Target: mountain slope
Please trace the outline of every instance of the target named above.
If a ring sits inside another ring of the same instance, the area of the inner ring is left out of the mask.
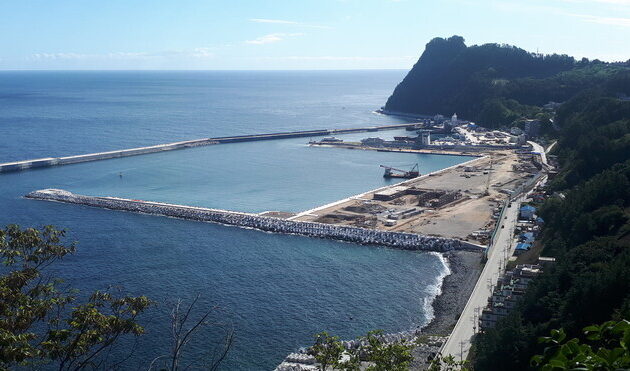
[[[542,113],[541,106],[551,101],[562,102],[571,98],[583,90],[604,84],[619,73],[628,73],[630,67],[626,64],[584,60],[578,61],[566,55],[538,55],[510,45],[489,44],[466,46],[462,37],[453,36],[447,39],[437,38],[430,41],[419,60],[389,98],[384,108],[388,111],[432,115],[438,113],[448,115],[457,112],[459,116],[476,121],[485,126],[492,127],[508,125],[524,116],[531,118]]]

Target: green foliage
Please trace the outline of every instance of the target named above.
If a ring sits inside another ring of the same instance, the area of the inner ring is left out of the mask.
[[[366,360],[372,363],[367,369],[369,371],[399,371],[408,370],[413,358],[411,354],[411,350],[413,346],[404,342],[398,342],[387,343],[383,341],[382,335],[382,331],[381,330],[371,331],[362,339],[368,344],[361,349],[365,352]]]
[[[311,348],[311,352],[314,356],[320,365],[320,370],[325,371],[329,365],[335,367],[338,363],[344,350],[344,348],[337,336],[331,336],[326,332],[322,332],[315,335],[315,343]]]
[[[310,353],[313,354],[319,364],[320,370],[325,370],[329,366],[337,369],[351,371],[359,370],[361,365],[361,360],[370,363],[365,370],[370,371],[401,371],[408,370],[413,358],[411,351],[415,345],[403,341],[387,342],[383,341],[383,332],[379,330],[367,332],[367,335],[359,339],[362,345],[355,349],[346,352],[338,337],[334,336],[330,336],[326,331],[315,335],[315,343],[310,349]],[[343,353],[348,359],[344,361],[341,360]]]
[[[436,358],[434,358],[429,366],[428,371],[463,371],[467,370],[468,361],[465,360],[461,361],[456,361],[454,356],[450,355],[442,357],[438,355]]]
[[[0,255],[5,266],[0,277],[0,368],[6,369],[18,366],[30,366],[40,363],[53,363],[60,370],[104,367],[99,357],[125,335],[137,336],[143,333],[143,328],[136,323],[136,319],[151,303],[145,296],[135,297],[113,294],[109,292],[94,292],[86,303],[75,305],[76,297],[59,289],[60,281],[46,275],[45,270],[52,264],[75,251],[75,245],[63,245],[64,232],[48,225],[41,231],[32,228],[22,229],[14,224],[0,231]]]
[[[522,118],[535,117],[543,111],[538,107],[522,105],[517,101],[513,99],[499,98],[491,98],[484,101],[481,110],[478,114],[478,121],[489,127],[498,127],[502,125],[515,123]]]
[[[428,43],[422,55],[411,71],[397,87],[385,105],[386,110],[432,115],[438,113],[450,115],[455,111],[462,117],[477,121],[482,125],[491,128],[509,125],[521,117],[533,118],[542,113],[541,106],[551,101],[564,102],[582,92],[595,87],[616,93],[627,91],[627,87],[621,82],[629,77],[630,65],[606,63],[585,60],[577,61],[567,55],[539,55],[510,45],[487,44],[467,47],[462,37],[454,36],[448,39],[436,38]]]
[[[582,93],[561,106],[557,114],[556,123],[561,129],[558,154],[563,163],[567,165],[565,171],[554,184],[555,189],[570,187],[584,181],[617,163],[623,163],[630,158],[630,102],[617,99],[603,91],[590,90]],[[630,88],[630,80],[627,87]]]
[[[630,102],[622,96],[630,94],[630,63],[606,63],[584,59],[577,61],[565,55],[537,55],[512,46],[492,44],[467,47],[460,36],[447,39],[437,38],[431,41],[414,67],[397,87],[385,106],[387,110],[427,114],[443,113],[449,115],[453,112],[491,128],[510,125],[520,126],[523,118],[536,118],[542,121],[542,135],[559,137],[555,152],[563,168],[549,186],[550,191],[560,192],[562,196],[550,198],[538,209],[545,222],[542,238],[544,249],[543,254],[555,257],[557,262],[532,283],[517,308],[493,328],[478,336],[475,345],[476,351],[475,370],[529,369],[531,356],[542,352],[542,345],[535,340],[555,328],[563,328],[567,336],[578,337],[583,327],[589,324],[630,318],[630,181]],[[554,115],[541,107],[549,101],[564,102]]]
[[[563,168],[549,187],[551,191],[560,192],[561,196],[549,198],[538,210],[545,221],[542,237],[543,254],[557,258],[555,265],[546,268],[544,273],[532,283],[515,311],[498,323],[496,327],[480,335],[476,342],[475,370],[488,370],[510,368],[515,370],[529,369],[531,356],[543,353],[543,345],[536,342],[537,338],[550,333],[552,329],[562,328],[568,338],[579,337],[584,327],[590,324],[630,318],[630,211],[630,103],[617,98],[616,93],[630,89],[630,78],[625,74],[615,74],[613,79],[594,89],[586,90],[562,105],[557,113],[555,124],[560,128],[557,154]],[[589,69],[596,77],[614,72],[595,66]],[[565,351],[584,346],[571,340]]]
[[[594,325],[583,328],[583,334],[586,339],[584,344],[577,337],[567,341],[567,335],[563,329],[552,330],[549,337],[540,337],[539,342],[546,345],[543,355],[535,355],[531,361],[532,365],[545,371],[573,369],[596,370],[630,369],[630,321],[624,320],[620,321],[608,321],[600,326]]]

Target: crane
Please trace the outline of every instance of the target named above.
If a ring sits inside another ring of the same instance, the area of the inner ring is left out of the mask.
[[[420,175],[417,162],[410,171],[403,170],[388,166],[382,165],[379,166],[385,169],[383,177],[388,178],[402,178],[409,179],[417,177]],[[393,173],[397,171],[399,173]]]

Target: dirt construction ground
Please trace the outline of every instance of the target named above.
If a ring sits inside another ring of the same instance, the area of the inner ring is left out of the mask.
[[[410,180],[397,185],[425,191],[437,191],[443,193],[457,193],[457,199],[443,206],[433,207],[426,203],[419,202],[419,195],[408,194],[386,201],[374,200],[374,192],[370,192],[302,213],[299,213],[291,219],[338,224],[439,236],[462,239],[484,243],[484,234],[472,236],[473,232],[489,230],[494,226],[493,214],[498,214],[498,209],[509,192],[531,178],[533,170],[529,156],[518,155],[510,149],[486,153],[484,157],[456,167]],[[392,221],[390,215],[413,208],[419,210],[420,214]]]

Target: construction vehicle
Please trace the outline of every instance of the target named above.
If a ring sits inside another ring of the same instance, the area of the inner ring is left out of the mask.
[[[418,177],[420,175],[417,162],[410,171],[403,170],[388,166],[382,165],[379,166],[385,169],[383,177],[386,178],[397,178],[410,179]]]

